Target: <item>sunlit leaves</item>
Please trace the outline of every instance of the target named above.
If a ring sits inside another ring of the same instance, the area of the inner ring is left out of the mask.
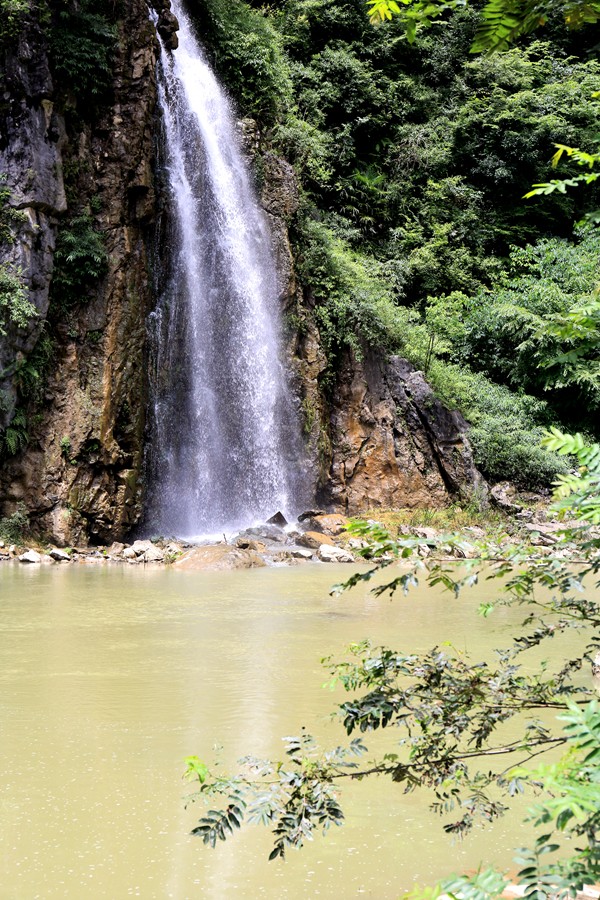
[[[519,37],[545,25],[551,15],[559,15],[569,29],[576,30],[587,24],[596,24],[600,18],[600,2],[596,0],[569,0],[555,5],[539,0],[488,0],[481,11],[479,23],[471,49],[472,53],[505,50]],[[385,22],[397,16],[402,23],[408,42],[414,43],[418,27],[429,27],[446,12],[467,5],[467,0],[400,0],[400,5],[394,0],[366,0],[370,21],[374,24]]]

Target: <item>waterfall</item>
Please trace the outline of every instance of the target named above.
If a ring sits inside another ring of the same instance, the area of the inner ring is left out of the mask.
[[[164,161],[168,184],[169,224],[159,253],[167,266],[156,311],[152,314],[154,387],[151,407],[149,524],[161,533],[191,537],[219,533],[263,520],[278,510],[295,512],[302,492],[301,434],[281,353],[281,331],[277,278],[267,220],[256,199],[247,162],[243,156],[231,103],[211,70],[184,11],[174,3],[180,25],[178,50],[162,51],[157,84],[164,131]]]

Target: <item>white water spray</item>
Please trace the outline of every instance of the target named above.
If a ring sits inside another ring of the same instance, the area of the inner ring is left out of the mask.
[[[161,256],[168,259],[167,279],[154,319],[155,385],[153,408],[150,522],[160,532],[188,536],[229,531],[265,518],[279,509],[292,512],[301,498],[302,454],[298,422],[280,352],[281,345],[277,277],[266,218],[256,199],[236,131],[232,106],[211,70],[184,11],[174,3],[180,25],[178,49],[172,53],[163,48],[159,73],[159,100],[163,118],[171,216],[167,248],[161,248]]]

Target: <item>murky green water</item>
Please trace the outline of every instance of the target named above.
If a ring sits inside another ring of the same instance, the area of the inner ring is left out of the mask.
[[[183,758],[192,753],[210,760],[215,743],[223,744],[222,759],[231,762],[243,754],[280,754],[280,736],[296,732],[300,724],[334,742],[336,733],[326,717],[341,696],[324,690],[320,657],[366,635],[404,649],[424,650],[444,640],[477,654],[506,641],[497,635],[510,629],[506,612],[486,622],[474,614],[484,588],[458,602],[431,591],[391,602],[373,599],[362,588],[332,600],[328,587],[352,570],[348,567],[309,566],[208,574],[136,567],[34,567],[5,563],[0,570],[0,805],[0,898],[257,898],[394,898],[415,882],[425,883],[451,871],[492,861],[507,862],[526,835],[517,815],[458,844],[451,843],[418,794],[407,797],[387,780],[351,785],[343,791],[348,823],[282,864],[266,862],[271,840],[268,831],[253,827],[212,852],[189,834],[203,807],[184,807]]]

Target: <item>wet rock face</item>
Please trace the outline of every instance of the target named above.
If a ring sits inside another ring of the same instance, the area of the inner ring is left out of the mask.
[[[63,178],[62,151],[65,141],[64,117],[55,110],[53,100],[53,83],[49,67],[47,41],[38,23],[31,19],[24,31],[20,34],[0,76],[0,171],[5,179],[1,185],[11,192],[10,205],[24,214],[24,220],[16,226],[15,244],[0,245],[0,263],[8,263],[16,270],[20,270],[29,289],[29,299],[39,314],[31,319],[27,328],[9,327],[7,335],[0,338],[0,372],[5,373],[0,382],[4,402],[0,406],[0,427],[6,427],[13,417],[17,397],[14,376],[15,364],[30,352],[38,339],[49,306],[49,291],[58,218],[67,209]]]
[[[156,35],[144,0],[128,0],[115,54],[112,99],[91,119],[84,115],[76,127],[56,112],[60,100],[53,88],[47,61],[47,50],[35,27],[22,40],[26,43],[39,38],[33,75],[20,57],[12,62],[10,113],[3,108],[2,125],[2,151],[8,159],[10,186],[20,206],[46,224],[35,231],[34,250],[29,251],[26,238],[19,241],[20,257],[33,260],[25,272],[40,315],[40,323],[34,323],[29,348],[35,343],[35,331],[48,313],[54,354],[43,401],[30,420],[30,443],[24,452],[6,461],[0,471],[0,515],[11,513],[19,501],[25,503],[35,526],[58,544],[109,542],[126,534],[139,518],[142,502],[141,480],[147,387],[146,317],[152,306],[149,255],[153,240],[155,201],[153,185]],[[107,273],[69,314],[48,307],[48,287],[52,273],[52,255],[57,225],[64,215],[76,214],[93,200],[94,225],[102,234],[107,256]],[[62,174],[66,163],[78,176],[66,204]],[[31,167],[37,174],[31,179],[27,173]]]
[[[393,357],[386,361],[369,354],[362,363],[348,359],[340,375],[332,407],[330,430],[332,445],[332,461],[329,480],[323,492],[325,501],[350,515],[362,513],[369,509],[445,505],[453,499],[486,494],[485,482],[475,466],[467,436],[468,426],[460,414],[447,410],[434,396],[422,373],[418,372],[404,359]]]

